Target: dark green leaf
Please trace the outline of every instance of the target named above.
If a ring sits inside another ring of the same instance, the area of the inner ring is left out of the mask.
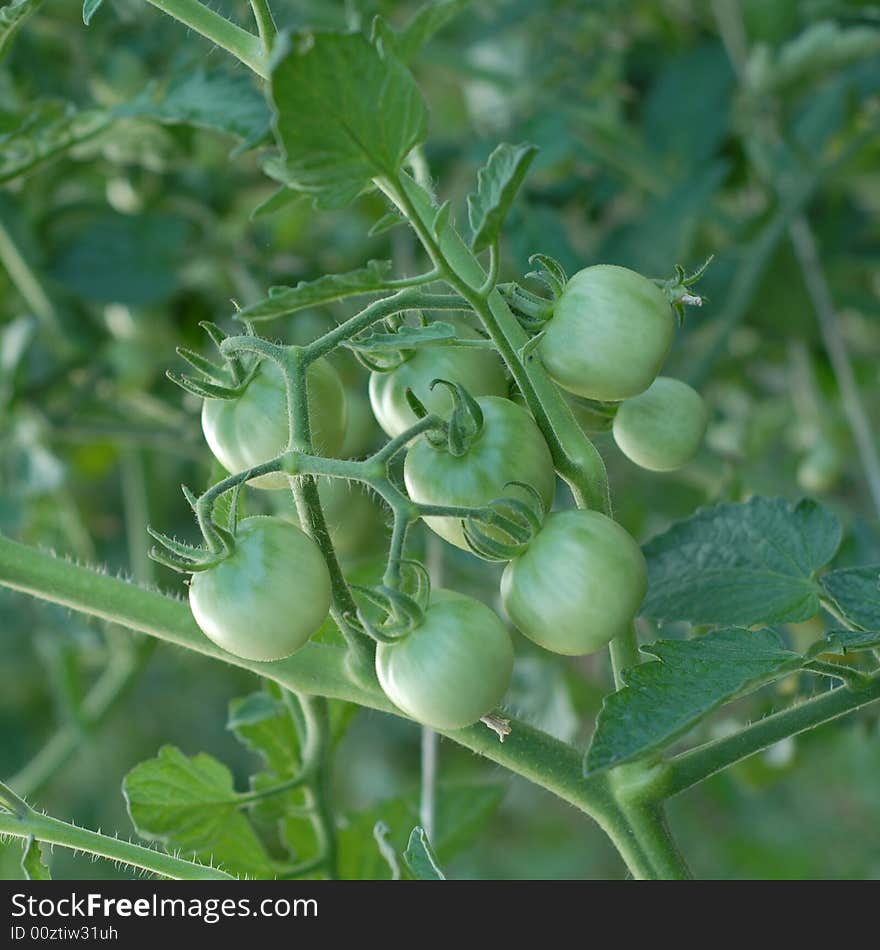
[[[880,565],[835,570],[821,577],[821,583],[828,595],[847,619],[855,625],[865,630],[880,630]]]
[[[267,691],[259,691],[230,702],[227,728],[235,734],[238,739],[252,751],[260,755],[276,777],[275,781],[296,773],[301,763],[298,734],[291,710],[286,704],[279,690],[272,686],[274,695]]]
[[[408,64],[412,62],[419,51],[426,42],[460,12],[471,4],[471,0],[430,0],[418,9],[403,29],[396,33],[382,21],[378,19],[373,29],[381,38],[383,42],[391,45],[395,53],[401,61]]]
[[[473,233],[472,244],[475,252],[487,248],[496,241],[505,218],[516,195],[537,152],[537,147],[530,144],[512,145],[503,142],[493,151],[486,164],[478,173],[477,192],[468,196],[468,209],[470,225]]]
[[[425,830],[419,826],[411,832],[403,858],[412,876],[417,880],[445,880],[445,876],[438,866],[438,862]]]
[[[188,223],[181,218],[158,214],[128,215],[107,213],[90,220],[78,231],[70,236],[56,255],[51,266],[52,275],[70,291],[91,302],[102,303],[117,303],[140,306],[158,303],[168,298],[176,289],[183,250],[188,234]]]
[[[387,288],[391,279],[391,261],[371,261],[363,268],[337,275],[326,275],[312,281],[302,281],[293,287],[274,287],[267,298],[246,308],[237,315],[242,319],[260,321],[272,319],[307,308],[354,296],[377,292]]]
[[[117,108],[116,114],[122,117],[141,116],[172,124],[182,123],[235,135],[247,141],[257,140],[269,131],[271,114],[263,97],[245,73],[217,69],[210,71],[201,69],[180,74],[163,87],[151,87],[131,102]]]
[[[831,512],[812,500],[802,500],[794,507],[782,499],[754,498],[743,504],[723,504],[699,510],[692,518],[676,524],[644,546],[649,570],[649,590],[642,609],[644,614],[662,621],[684,620],[694,623],[752,625],[806,620],[818,613],[820,589],[813,573],[831,560],[839,545],[841,536],[840,524]]]
[[[437,321],[423,326],[402,326],[393,333],[386,333],[371,331],[347,343],[347,346],[360,352],[387,352],[433,345],[447,345],[456,338],[457,332],[455,325]]]
[[[585,771],[594,773],[661,749],[691,729],[703,718],[723,704],[800,668],[811,659],[823,652],[841,652],[846,644],[837,630],[814,644],[802,655],[787,648],[779,633],[769,627],[755,631],[734,627],[714,631],[692,640],[661,640],[643,647],[642,651],[656,657],[658,661],[646,663],[623,672],[623,688],[605,698],[585,761]]]
[[[51,873],[43,858],[40,844],[34,837],[29,837],[26,841],[21,863],[21,867],[27,880],[51,880]]]
[[[405,223],[406,219],[398,213],[394,211],[390,211],[385,214],[372,225],[368,232],[368,236],[374,237],[383,234],[400,225]]]
[[[427,114],[419,91],[410,73],[392,54],[383,54],[361,34],[306,33],[294,35],[274,62],[271,78],[271,91],[275,112],[274,130],[285,155],[284,178],[289,186],[312,195],[321,207],[343,207],[380,176],[394,178],[411,149],[425,138]]]
[[[148,839],[161,841],[171,850],[194,856],[200,861],[211,862],[231,872],[259,877],[271,876],[271,861],[250,823],[239,809],[232,774],[226,766],[207,754],[188,757],[175,747],[164,746],[156,758],[140,763],[125,776],[123,790],[132,822],[140,835]]]

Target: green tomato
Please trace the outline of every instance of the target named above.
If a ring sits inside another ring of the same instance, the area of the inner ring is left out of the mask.
[[[546,325],[538,350],[548,373],[563,388],[577,395],[601,401],[620,401],[634,396],[648,388],[659,372],[672,344],[675,322],[673,310],[662,291],[652,281],[629,269],[612,265],[596,265],[580,271],[570,279],[555,306],[553,315]]]
[[[266,516],[254,516],[240,521],[236,532],[234,549],[230,556],[212,567],[194,574],[190,582],[189,603],[196,622],[209,639],[232,654],[249,660],[270,661],[288,656],[301,648],[328,617],[331,599],[331,580],[324,558],[314,541],[298,528],[284,519]]]
[[[419,625],[398,642],[378,644],[376,656],[376,672],[384,692],[395,705],[413,719],[437,730],[459,729],[474,723],[494,709],[501,701],[511,681],[514,655],[510,636],[504,624],[492,610],[477,600],[448,590],[436,589]]]
[[[547,511],[552,506],[555,490],[555,473],[551,454],[537,425],[526,410],[510,401],[496,396],[486,396],[476,399],[483,412],[483,427],[464,455],[456,457],[443,447],[435,448],[424,438],[415,443],[407,453],[404,470],[405,484],[412,500],[420,503],[452,506],[481,507],[502,496],[516,497],[527,503],[531,500],[527,492],[515,486],[505,487],[507,482],[520,481],[533,487],[540,495]],[[425,517],[426,524],[441,537],[460,548],[469,550],[460,519],[444,517]]]
[[[279,366],[265,359],[243,393],[236,399],[205,399],[202,412],[202,427],[207,442],[213,454],[228,471],[234,474],[278,456],[288,445],[289,427],[285,379]],[[319,360],[309,366],[306,377],[312,434],[316,449],[321,455],[336,456],[345,437],[346,409],[344,389],[335,370],[327,361]],[[289,482],[283,473],[270,473],[251,480],[251,486],[266,489],[286,488]]]
[[[704,436],[708,421],[708,414],[702,397],[686,383],[669,377],[658,377],[646,391],[622,403],[618,409],[613,425],[613,436],[619,448],[635,464],[645,469],[660,472],[671,471],[682,467],[696,455]]]
[[[523,554],[509,562],[502,575],[501,590],[502,602],[513,624],[527,637],[551,652],[567,655],[579,655],[595,652],[625,630],[633,620],[643,600],[647,586],[647,572],[644,557],[634,539],[617,523],[599,512],[577,509],[553,513],[548,516],[541,530]]]
[[[370,399],[374,415],[382,428],[391,438],[399,435],[416,422],[417,418],[407,402],[405,394],[407,387],[411,389],[430,413],[446,417],[452,409],[452,398],[447,387],[438,386],[431,390],[430,383],[438,378],[461,384],[474,396],[490,395],[507,396],[508,386],[503,364],[496,352],[490,349],[461,347],[437,347],[417,348],[406,361],[392,371],[371,373],[369,387]],[[462,321],[450,320],[456,327],[458,336],[463,339],[478,339],[480,334]]]

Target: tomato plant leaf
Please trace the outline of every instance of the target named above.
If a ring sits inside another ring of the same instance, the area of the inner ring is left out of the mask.
[[[419,51],[431,38],[460,12],[470,5],[471,0],[430,0],[415,12],[406,25],[400,31],[394,31],[381,17],[377,17],[373,25],[373,36],[391,48],[401,61],[408,64],[412,62]]]
[[[210,861],[231,872],[256,876],[271,875],[271,861],[249,821],[241,812],[231,772],[224,764],[204,753],[189,757],[173,746],[163,746],[155,758],[138,764],[124,777],[123,790],[131,820],[141,837],[162,842],[169,848],[193,856],[204,863]]]
[[[865,630],[880,630],[880,564],[832,571],[822,577],[821,582],[826,592],[846,618],[855,625]]]
[[[0,60],[5,54],[12,43],[18,31],[27,19],[31,15],[41,6],[43,0],[10,0],[0,8]]]
[[[713,631],[691,640],[659,640],[640,649],[658,659],[624,671],[622,688],[606,697],[585,760],[585,773],[593,773],[627,762],[662,748],[687,732],[706,716],[725,703],[799,669],[821,653],[839,653],[871,647],[871,638],[849,631],[832,631],[802,654],[789,649],[778,632],[768,627],[753,631],[744,628],[732,627]]]
[[[67,236],[57,251],[50,265],[51,275],[73,293],[90,302],[127,304],[133,306],[154,304],[165,300],[176,290],[181,256],[190,232],[188,222],[182,218],[164,214],[129,215],[114,213],[102,213],[85,220],[81,228]]]
[[[82,14],[83,22],[86,26],[90,25],[92,19],[102,4],[103,0],[84,0]]]
[[[370,331],[357,338],[347,341],[348,348],[361,352],[390,352],[433,345],[447,345],[457,337],[457,331],[454,325],[440,321],[436,321],[423,326],[402,326],[393,333]]]
[[[389,261],[370,260],[365,267],[341,274],[323,276],[312,281],[301,281],[293,287],[281,286],[271,288],[268,298],[247,307],[237,315],[239,319],[262,321],[272,319],[307,308],[354,296],[378,292],[389,287],[392,265]]]
[[[280,690],[272,686],[272,694],[266,689],[230,701],[227,729],[233,732],[237,739],[262,758],[266,765],[276,776],[275,781],[294,773],[299,769],[301,762],[298,733],[290,709],[284,702]]]
[[[286,184],[313,196],[320,207],[343,207],[352,201],[376,176],[395,177],[409,151],[426,137],[427,114],[422,97],[409,71],[395,56],[380,50],[360,34],[306,33],[291,36],[274,60],[270,82],[276,137],[284,152]]]
[[[518,145],[503,143],[493,151],[484,167],[478,171],[477,191],[468,196],[468,215],[473,234],[472,245],[475,251],[481,251],[495,242],[512,203],[538,150],[536,146],[526,143]]]
[[[246,74],[220,69],[209,70],[199,69],[178,74],[165,84],[153,84],[130,102],[120,106],[114,112],[119,117],[138,117],[151,118],[166,124],[184,124],[237,136],[247,142],[256,141],[269,132],[271,113],[263,97]]]
[[[688,621],[692,623],[742,625],[767,624],[805,620],[818,613],[820,588],[813,573],[830,561],[840,544],[841,524],[831,512],[813,500],[803,500],[793,506],[782,499],[756,497],[743,504],[720,504],[699,510],[694,516],[673,526],[643,546],[649,569],[649,589],[641,612],[660,621]]]
[[[51,880],[51,873],[43,857],[40,843],[31,835],[26,841],[21,862],[21,868],[27,880]]]
[[[380,852],[373,834],[377,822],[384,822],[388,829],[387,840],[397,853],[404,853],[411,830],[419,821],[419,802],[417,793],[388,799],[350,817],[339,833],[340,876],[344,878],[383,879],[390,877],[390,869]],[[440,861],[445,862],[472,841],[498,807],[505,790],[502,785],[456,783],[440,783],[437,788],[436,828],[433,844]]]
[[[417,826],[411,832],[406,849],[403,855],[405,863],[413,878],[417,880],[446,880],[445,875],[441,870],[437,859],[424,828]]]

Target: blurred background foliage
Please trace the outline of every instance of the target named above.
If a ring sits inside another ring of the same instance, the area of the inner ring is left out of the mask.
[[[472,3],[424,48],[413,67],[432,111],[427,157],[440,189],[461,209],[477,169],[499,140],[536,142],[542,149],[505,230],[504,276],[519,277],[533,252],[553,254],[571,271],[593,262],[616,262],[659,277],[716,255],[700,288],[709,300],[688,313],[667,370],[700,385],[712,409],[710,432],[701,457],[678,474],[639,472],[601,435],[618,517],[642,540],[704,503],[762,494],[820,497],[848,528],[847,561],[880,561],[877,509],[870,488],[870,461],[852,432],[860,398],[876,441],[880,401],[880,5],[839,0],[593,0],[488,0]],[[374,195],[341,212],[315,214],[306,202],[270,202],[275,187],[259,168],[270,115],[250,77],[228,57],[140,0],[107,0],[86,29],[77,5],[13,1],[0,12],[0,371],[0,532],[180,593],[182,580],[146,560],[146,522],[186,538],[195,530],[178,485],[205,486],[214,477],[194,403],[164,377],[178,343],[204,350],[201,319],[227,324],[233,306],[262,298],[267,288],[393,256],[402,272],[415,266],[415,248],[404,229],[366,237],[385,208]],[[220,757],[244,786],[253,758],[226,729],[228,703],[258,687],[252,675],[163,646],[154,651],[127,631],[0,591],[0,775],[52,813],[88,826],[132,833],[119,787],[122,775],[165,743]],[[880,728],[870,711],[768,751],[671,803],[671,820],[697,875],[705,877],[880,877]],[[441,822],[459,830],[440,849],[449,876],[521,878],[615,877],[623,868],[597,827],[547,795],[445,742],[440,748]],[[336,780],[338,803],[350,835],[401,812],[411,826],[418,785],[419,729],[397,719],[359,711],[339,743]],[[540,654],[521,639],[512,708],[555,735],[583,744],[610,678],[604,657],[571,661]],[[382,546],[384,517],[365,495],[324,488],[330,517],[349,568],[369,577]],[[377,12],[400,25],[417,6],[408,2],[275,0],[281,26],[364,27]],[[450,583],[491,599],[497,569],[424,541],[426,559]],[[377,439],[359,366],[339,357],[352,405],[348,454],[363,454]],[[815,684],[793,679],[729,708],[744,722]],[[269,332],[290,341],[313,336],[346,309],[300,314]],[[115,870],[57,851],[52,858],[56,876],[106,876]],[[825,277],[836,312],[825,332],[804,274]],[[822,268],[808,267],[789,238],[793,221],[807,221]],[[0,877],[17,876],[20,849],[0,847]],[[849,391],[828,351],[844,346],[854,385]],[[247,3],[224,0],[211,6],[248,25]],[[361,871],[385,873],[365,832]],[[3,15],[30,6],[14,38]],[[250,495],[251,510],[287,503]],[[703,736],[729,729],[730,718],[709,723]],[[807,643],[814,631],[793,628],[792,639]],[[457,784],[478,785],[462,798]]]

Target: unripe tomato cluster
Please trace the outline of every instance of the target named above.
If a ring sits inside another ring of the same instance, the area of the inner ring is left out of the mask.
[[[373,371],[368,388],[373,414],[388,436],[397,437],[417,421],[408,389],[431,414],[447,418],[454,405],[453,386],[431,386],[436,379],[460,385],[475,399],[479,423],[461,451],[422,434],[408,446],[403,477],[410,499],[423,505],[482,510],[504,497],[534,513],[528,538],[508,545],[500,599],[512,624],[534,643],[556,654],[579,655],[599,650],[631,625],[647,589],[646,565],[638,545],[622,527],[601,512],[579,509],[551,512],[557,482],[552,457],[541,430],[525,406],[510,400],[507,374],[498,353],[487,347],[417,348],[386,372]],[[672,342],[675,320],[671,305],[655,283],[625,268],[602,265],[584,269],[566,283],[536,349],[548,373],[564,390],[614,409],[613,436],[622,453],[642,468],[663,472],[683,465],[697,452],[707,422],[701,397],[683,382],[658,375]],[[288,519],[254,516],[239,523],[231,555],[193,577],[189,595],[194,617],[205,634],[221,647],[249,660],[269,662],[301,648],[326,618],[331,604],[331,577],[319,546]],[[400,637],[376,646],[376,675],[388,698],[410,717],[440,730],[463,728],[491,712],[502,700],[511,679],[514,652],[507,626],[491,609],[469,596],[436,589],[418,618]],[[205,438],[218,460],[234,474],[276,457],[287,448],[289,425],[286,387],[282,371],[266,360],[236,399],[205,399],[202,417]],[[345,434],[345,393],[333,368],[322,359],[309,367],[306,383],[315,450],[331,457],[339,451]],[[471,551],[462,517],[425,516],[426,525],[449,544]],[[274,472],[252,480],[254,488],[288,488],[288,476]],[[470,340],[480,336],[466,321],[454,320],[458,337]],[[487,525],[483,536],[504,543],[504,531]]]

